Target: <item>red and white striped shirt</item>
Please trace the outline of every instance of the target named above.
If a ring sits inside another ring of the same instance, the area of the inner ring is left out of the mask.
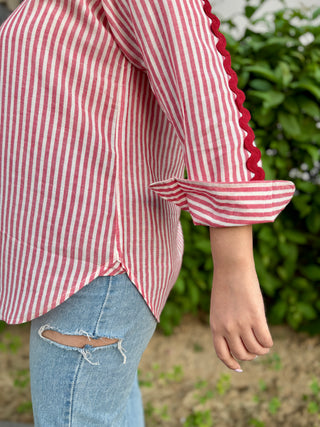
[[[209,0],[24,0],[0,28],[0,232],[0,317],[10,324],[28,321],[50,311],[98,276],[127,272],[157,319],[179,274],[183,251],[183,239],[179,219],[181,208],[189,211],[195,224],[224,227],[273,221],[289,202],[295,187],[290,181],[266,181],[261,167],[259,150],[255,147],[253,131],[248,127],[249,113],[243,106],[244,95],[237,87],[237,78],[231,67],[218,20],[212,13]],[[185,167],[189,178],[183,179]]]

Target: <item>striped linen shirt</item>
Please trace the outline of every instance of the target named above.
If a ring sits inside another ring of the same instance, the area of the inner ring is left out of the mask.
[[[24,0],[0,27],[0,296],[0,318],[12,324],[28,321],[53,309],[98,276],[127,273],[158,320],[169,293],[179,274],[183,252],[183,237],[179,220],[181,209],[189,211],[194,223],[215,227],[225,227],[273,221],[292,198],[294,186],[290,181],[265,181],[258,148],[254,145],[254,134],[248,124],[251,114],[243,107],[244,95],[237,87],[237,76],[231,68],[230,56],[225,47],[225,39],[219,31],[219,21],[206,0]]]

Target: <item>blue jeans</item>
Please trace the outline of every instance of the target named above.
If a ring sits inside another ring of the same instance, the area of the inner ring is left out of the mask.
[[[144,427],[143,405],[137,379],[137,369],[142,355],[155,330],[157,322],[141,295],[125,273],[114,276],[100,276],[51,311],[31,321],[30,344],[30,362],[31,390],[35,427],[100,427],[104,426],[117,427]],[[68,335],[84,335],[90,339],[105,337],[119,339],[115,343],[98,347],[87,344],[82,348],[61,344],[43,336],[42,334],[47,328]]]

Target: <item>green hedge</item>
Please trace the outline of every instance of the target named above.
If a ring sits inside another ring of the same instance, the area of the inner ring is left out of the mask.
[[[239,77],[239,86],[246,94],[246,106],[252,114],[251,125],[255,131],[257,144],[262,150],[266,179],[290,179],[295,182],[297,190],[292,202],[274,223],[254,226],[255,250],[256,265],[265,300],[269,323],[285,323],[297,330],[305,330],[316,333],[320,331],[320,177],[319,173],[320,133],[320,28],[319,24],[320,8],[310,13],[285,8],[256,20],[256,15],[264,0],[257,6],[251,6],[248,0],[244,11],[249,24],[243,37],[238,40],[231,36],[229,30],[235,25],[230,21],[226,22],[228,30],[223,32],[227,40],[227,48],[231,54],[233,67]],[[209,312],[212,265],[208,228],[200,226],[193,226],[189,215],[183,212],[182,219],[185,241],[185,254],[181,273],[161,317],[161,328],[169,334],[184,313]],[[262,32],[254,29],[252,25],[263,22],[267,29]]]

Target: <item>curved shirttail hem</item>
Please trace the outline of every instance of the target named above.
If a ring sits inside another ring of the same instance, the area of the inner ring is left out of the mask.
[[[204,0],[204,10],[206,14],[211,20],[211,25],[210,27],[214,35],[218,38],[217,49],[224,58],[223,63],[226,72],[230,75],[229,84],[230,89],[235,93],[236,97],[235,101],[238,109],[242,115],[239,121],[240,126],[247,134],[244,140],[244,148],[251,154],[246,163],[247,169],[254,174],[251,180],[265,180],[265,172],[258,164],[261,158],[261,153],[259,149],[253,145],[253,143],[255,136],[253,130],[248,124],[251,118],[250,112],[243,106],[245,99],[244,93],[237,87],[238,79],[236,72],[231,68],[231,58],[230,54],[226,49],[226,40],[223,34],[219,31],[220,21],[217,16],[210,11],[212,7],[208,0]]]
[[[83,267],[83,272],[74,276],[73,283],[68,290],[62,290],[59,301],[55,300],[48,305],[46,303],[40,311],[37,303],[29,310],[23,310],[21,313],[13,315],[16,311],[16,305],[11,305],[5,308],[0,282],[0,319],[9,324],[21,324],[32,320],[53,309],[62,303],[85,286],[89,285],[93,280],[99,276],[103,276],[108,275],[112,276],[127,273],[129,278],[133,283],[145,301],[158,323],[159,321],[162,307],[154,307],[153,303],[144,293],[143,286],[140,281],[136,279],[122,259],[117,259],[110,263],[98,265],[85,261],[79,268]],[[48,255],[47,264],[58,264],[61,259],[68,265],[63,270],[67,270],[74,260],[67,258],[61,255],[46,251],[41,248],[37,248],[10,235],[0,230],[0,235],[2,234],[5,238],[11,240],[13,245],[18,247],[18,254],[23,246],[27,246],[32,253],[32,259],[36,258],[39,251]],[[42,296],[38,293],[44,290],[42,286],[30,288],[30,283],[26,283],[27,294],[31,295],[33,301],[35,298],[39,301],[47,296]],[[26,295],[21,298],[21,294],[22,288],[5,283],[11,291],[15,301],[23,302],[28,296]],[[54,279],[54,273],[49,279]],[[74,261],[80,264],[79,260]]]

